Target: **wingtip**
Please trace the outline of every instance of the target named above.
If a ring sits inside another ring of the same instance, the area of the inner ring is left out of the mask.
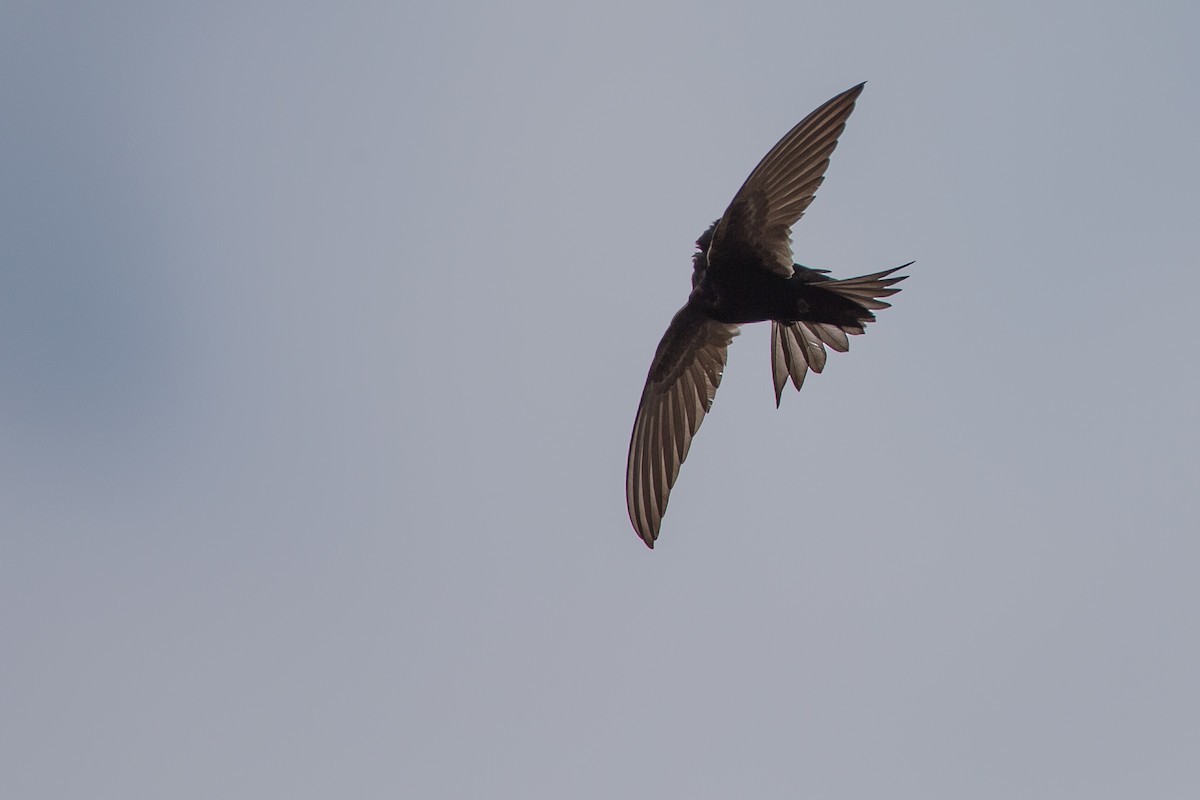
[[[632,516],[630,518],[633,523],[633,530],[638,537],[648,548],[653,549],[655,541],[659,532],[654,529],[649,520],[645,520],[645,525],[639,524],[639,521]]]

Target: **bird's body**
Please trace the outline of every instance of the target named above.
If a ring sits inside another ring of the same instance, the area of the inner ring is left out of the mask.
[[[787,277],[769,269],[751,249],[743,246],[733,252],[725,251],[716,265],[708,263],[706,239],[718,223],[719,219],[696,244],[700,249],[693,258],[693,289],[688,302],[694,304],[713,320],[734,324],[744,324],[771,320],[781,322],[815,321],[841,325],[852,325],[862,320],[862,307],[824,288],[821,284],[833,282],[823,271],[792,264],[793,273]]]
[[[632,525],[649,547],[654,545],[670,491],[695,434],[711,404],[723,372],[728,345],[741,324],[772,321],[772,367],[777,404],[789,377],[798,390],[808,370],[823,371],[826,345],[841,352],[848,349],[847,334],[862,334],[864,325],[875,320],[873,311],[889,305],[880,299],[900,291],[891,287],[904,277],[889,277],[899,268],[847,280],[832,279],[824,272],[793,263],[789,228],[801,217],[821,182],[839,136],[863,87],[862,83],[828,101],[790,131],[757,166],[722,216],[697,241],[698,252],[693,256],[692,291],[686,304],[674,317],[655,354],[635,420],[627,467],[627,504]]]

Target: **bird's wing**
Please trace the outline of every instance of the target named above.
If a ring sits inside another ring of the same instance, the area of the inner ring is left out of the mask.
[[[693,438],[710,408],[725,367],[728,344],[738,332],[738,326],[713,321],[689,303],[676,314],[658,346],[639,405],[631,438],[627,464],[627,503],[629,516],[634,528],[649,547],[653,548],[670,494]]]
[[[717,262],[722,254],[747,248],[759,256],[770,270],[788,278],[793,274],[793,259],[789,230],[802,216],[822,182],[831,155],[865,84],[860,84],[831,99],[807,116],[777,143],[752,172],[734,198],[716,228],[708,258],[710,264]]]

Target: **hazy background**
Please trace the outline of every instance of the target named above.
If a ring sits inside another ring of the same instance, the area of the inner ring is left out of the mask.
[[[1200,12],[1194,3],[619,3],[390,4],[8,2],[0,15],[0,794],[7,798],[1192,798],[1200,796],[1200,368],[1196,354],[1200,188]],[[724,384],[674,493],[657,550],[647,552],[625,518],[623,469],[633,415],[655,344],[689,290],[691,246],[773,142],[818,104],[861,80],[870,80],[814,206],[795,232],[797,259],[847,276],[918,260],[892,310],[775,411],[765,326],[749,326],[733,346]]]

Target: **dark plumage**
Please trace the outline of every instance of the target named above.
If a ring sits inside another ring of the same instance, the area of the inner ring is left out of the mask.
[[[880,299],[900,291],[892,287],[906,276],[890,277],[902,267],[842,281],[793,262],[789,228],[801,218],[823,180],[829,158],[865,84],[861,84],[833,98],[802,120],[766,155],[744,183],[725,212],[697,241],[690,297],[674,317],[656,351],[637,412],[627,462],[627,506],[632,525],[648,546],[653,548],[669,496],[695,434],[709,410],[724,369],[727,349],[740,324],[771,320],[772,368],[777,407],[788,378],[799,391],[808,370],[822,372],[826,359],[825,345],[842,353],[848,349],[848,334],[862,334],[866,324],[875,320],[873,311],[890,306]]]

